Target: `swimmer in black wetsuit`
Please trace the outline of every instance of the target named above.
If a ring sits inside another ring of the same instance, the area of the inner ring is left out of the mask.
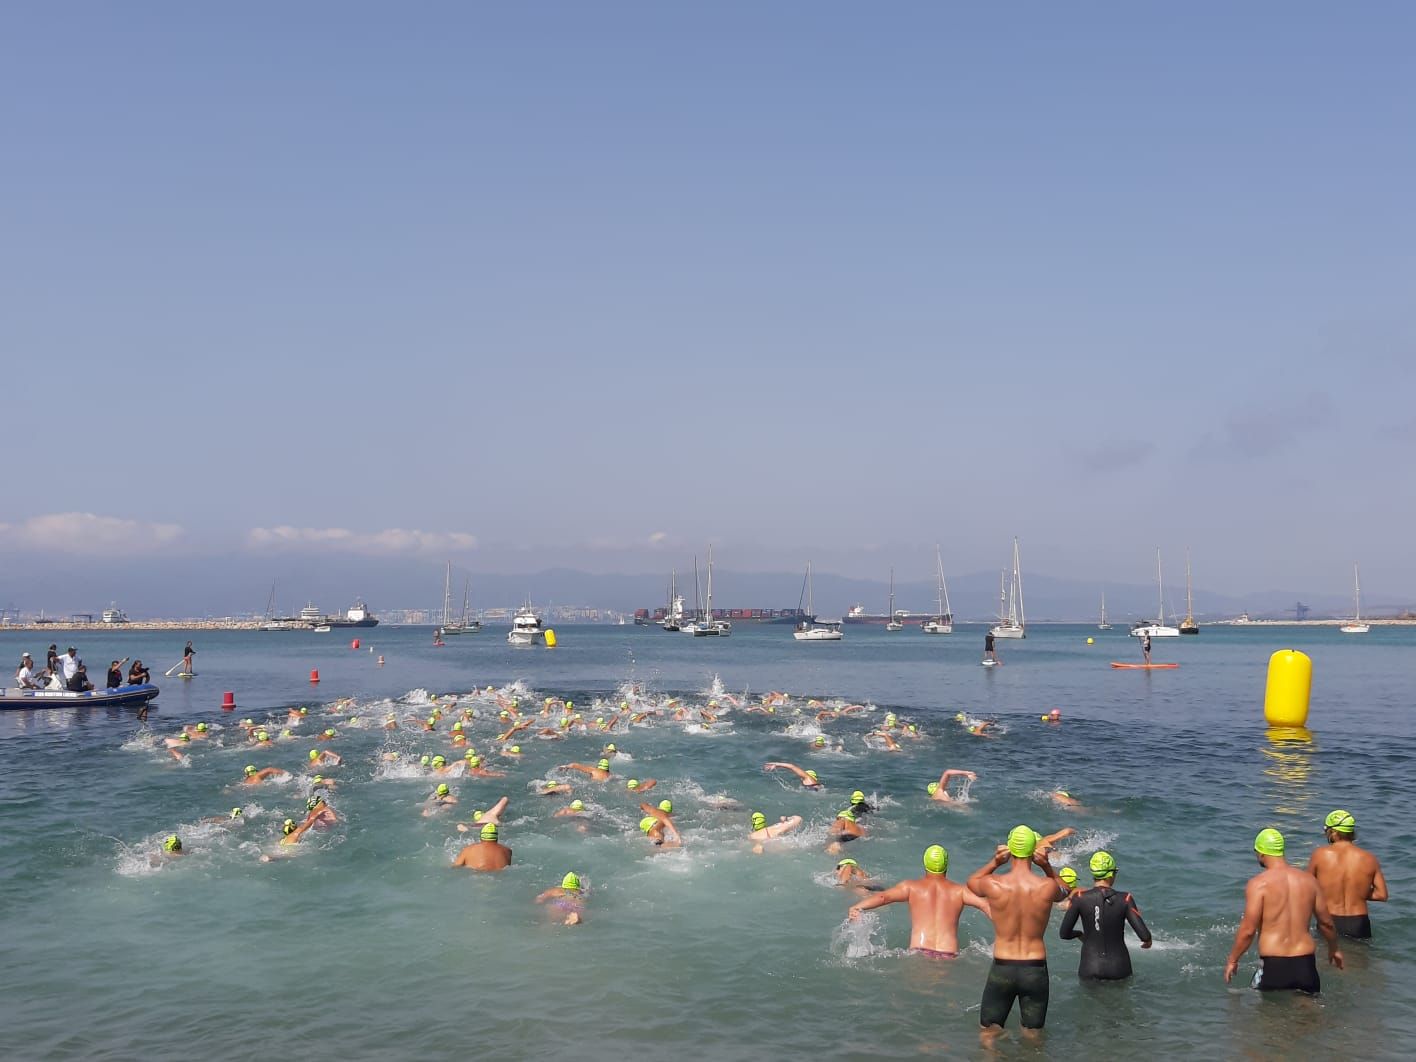
[[[1132,967],[1125,940],[1125,926],[1128,922],[1142,942],[1142,949],[1151,948],[1152,938],[1130,893],[1119,893],[1112,888],[1117,868],[1114,858],[1104,850],[1091,856],[1090,869],[1097,884],[1091,889],[1074,893],[1060,928],[1060,935],[1063,940],[1079,939],[1083,940],[1078,976],[1085,980],[1120,980],[1131,977]],[[1080,920],[1080,931],[1075,928]]]
[[[851,795],[851,800],[850,809],[857,818],[867,814],[875,810],[875,806],[866,801],[864,793],[860,790],[856,790]]]

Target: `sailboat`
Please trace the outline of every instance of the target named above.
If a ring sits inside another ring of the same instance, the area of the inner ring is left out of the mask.
[[[797,612],[802,616],[793,632],[794,639],[801,642],[838,641],[843,639],[842,620],[818,620],[814,612],[814,604],[812,588],[812,567],[808,561],[802,592],[806,603],[806,611],[802,613],[800,599]]]
[[[712,591],[713,573],[712,548],[710,543],[708,549],[706,595],[705,604],[701,617],[691,624],[681,628],[696,637],[713,636],[729,636],[732,631],[731,623],[724,619],[714,619],[712,607]]]
[[[1025,618],[1019,556],[1018,540],[1014,536],[1012,580],[1004,597],[1003,576],[1000,576],[1000,622],[992,628],[991,632],[995,638],[1020,639],[1025,638]],[[1003,611],[1006,599],[1006,613]]]
[[[469,619],[470,575],[466,580],[464,586],[464,596],[460,620],[455,623],[443,622],[443,634],[446,636],[479,633],[483,627],[478,619]],[[445,604],[447,591],[445,586]]]
[[[435,644],[440,644],[442,634],[451,625],[450,606],[450,585],[451,565],[450,561],[446,563],[444,592],[441,621],[439,628],[435,633]]]
[[[260,630],[271,632],[293,630],[293,626],[288,620],[276,618],[274,614],[275,592],[276,585],[273,581],[266,611]]]
[[[938,610],[935,616],[921,624],[921,632],[929,634],[952,634],[952,613],[948,598],[947,587],[944,576],[939,548],[936,544],[937,593],[938,601]]]
[[[1101,595],[1101,599],[1099,620],[1097,629],[1102,630],[1109,630],[1113,629],[1113,625],[1108,621],[1106,606],[1104,590]]]
[[[676,632],[681,630],[685,618],[683,597],[676,591],[676,570],[671,570],[671,580],[668,595],[668,608],[661,625],[665,631]]]
[[[885,628],[889,632],[897,632],[903,629],[904,625],[901,618],[902,614],[895,610],[894,578],[892,566],[890,572],[889,615]]]
[[[1370,624],[1362,622],[1360,615],[1360,586],[1358,566],[1354,561],[1354,616],[1352,622],[1341,626],[1339,632],[1350,634],[1364,634],[1370,632]]]
[[[1130,635],[1136,637],[1142,637],[1148,635],[1153,638],[1160,637],[1178,637],[1180,632],[1177,628],[1166,624],[1164,614],[1163,578],[1162,574],[1159,546],[1156,550],[1157,560],[1158,600],[1158,619],[1153,623],[1139,621],[1131,628]]]
[[[1200,628],[1193,615],[1190,556],[1189,547],[1186,548],[1186,558],[1187,612],[1183,621],[1179,624],[1178,629],[1181,635],[1198,635]]]

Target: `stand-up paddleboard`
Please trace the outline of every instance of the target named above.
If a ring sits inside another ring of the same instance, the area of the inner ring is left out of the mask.
[[[1143,670],[1166,669],[1177,669],[1180,665],[1177,663],[1153,663],[1149,664],[1141,663],[1126,663],[1113,661],[1110,666],[1114,669],[1136,669]]]
[[[196,676],[196,672],[178,672],[176,677],[184,679],[190,679]]]
[[[988,669],[999,665],[1002,662],[995,659],[983,659],[980,664]]]

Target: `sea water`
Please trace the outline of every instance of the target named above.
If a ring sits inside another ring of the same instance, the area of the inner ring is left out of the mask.
[[[1074,826],[1057,859],[1082,871],[1095,848],[1112,851],[1157,940],[1148,952],[1132,943],[1133,981],[1088,988],[1075,979],[1078,944],[1049,935],[1052,1004],[1042,1045],[1021,1042],[1014,1014],[1003,1057],[1283,1057],[1296,1053],[1403,1058],[1416,1027],[1416,953],[1412,683],[1416,631],[1386,628],[1356,639],[1327,628],[1206,628],[1199,637],[1156,641],[1154,656],[1183,666],[1160,673],[1112,671],[1108,661],[1139,659],[1134,638],[1084,627],[1033,627],[1023,643],[1000,643],[1004,667],[980,668],[982,627],[943,637],[851,627],[842,643],[795,643],[787,626],[739,626],[730,639],[697,639],[652,628],[570,626],[554,650],[511,648],[497,627],[434,647],[426,627],[330,633],[196,632],[196,678],[165,679],[189,632],[87,632],[71,638],[98,676],[113,657],[142,656],[163,691],[144,722],[131,710],[0,712],[0,1057],[69,1059],[312,1058],[492,1057],[689,1058],[981,1056],[976,1022],[991,938],[986,918],[964,913],[959,960],[941,963],[907,953],[908,913],[897,905],[847,923],[852,894],[833,886],[824,827],[857,787],[880,807],[847,853],[884,884],[919,875],[925,846],[946,845],[953,879],[964,880],[1020,822],[1044,832]],[[1345,944],[1346,971],[1324,967],[1319,1000],[1251,992],[1252,952],[1231,986],[1221,980],[1260,827],[1279,826],[1297,863],[1322,841],[1323,815],[1340,806],[1357,815],[1361,841],[1382,857],[1393,902],[1373,906],[1374,942]],[[719,723],[705,727],[660,717],[644,725],[547,741],[523,733],[520,762],[493,755],[498,695],[535,708],[548,696],[571,699],[589,721],[618,706],[718,705]],[[1315,671],[1310,741],[1266,735],[1261,705],[1268,654],[1287,646],[1310,653]],[[427,716],[433,693],[476,709],[469,739],[505,779],[435,778],[416,764],[422,753],[461,757],[447,736],[453,713],[430,735],[403,720]],[[448,866],[469,835],[453,825],[507,794],[502,839],[516,854],[508,872],[484,876]],[[280,848],[280,821],[303,816],[312,747],[337,750],[336,827]],[[673,799],[684,848],[658,851],[643,838],[626,777],[658,779],[647,800]],[[589,887],[585,925],[560,926],[533,898],[573,869]],[[803,831],[756,855],[745,838],[749,813],[804,816]],[[294,737],[256,751],[233,724],[249,715],[279,734],[289,707],[310,706]],[[978,772],[965,805],[931,803],[924,786],[948,766]],[[569,798],[534,795],[535,780],[566,776],[590,811],[583,824],[552,816]],[[890,710],[923,735],[892,753],[864,735]],[[612,783],[594,783],[557,765],[596,760],[606,739],[619,745]],[[214,729],[178,763],[163,747],[185,722]],[[764,762],[781,759],[818,771],[827,789],[813,794]],[[3,632],[0,661],[44,649],[48,635]],[[289,768],[287,781],[238,786],[245,764]],[[436,782],[447,780],[460,802],[452,813],[423,815]],[[954,720],[957,713],[998,721],[999,737],[973,737]],[[792,698],[771,717],[742,710],[776,689]],[[189,854],[173,861],[153,857],[175,831]],[[818,723],[814,701],[864,712]],[[1064,812],[1048,797],[1060,786],[1084,803]],[[202,822],[242,805],[240,827]],[[339,736],[325,746],[308,739],[329,725]],[[235,692],[237,712],[220,712],[223,690]],[[1038,720],[1056,706],[1061,726]]]

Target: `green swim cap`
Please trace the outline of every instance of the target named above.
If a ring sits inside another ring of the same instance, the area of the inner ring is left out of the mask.
[[[817,747],[823,747],[825,744],[825,740],[824,736],[817,736],[814,740],[813,744]]]
[[[446,761],[443,755],[434,755],[431,761],[431,765],[434,767],[442,767],[446,765]]]
[[[307,810],[313,810],[322,802],[322,798],[316,796],[312,796],[307,799],[306,804]]]
[[[308,707],[300,707],[298,711],[300,715],[304,715],[308,714]]]
[[[1283,857],[1285,850],[1285,842],[1282,834],[1274,828],[1266,828],[1257,834],[1254,844],[1254,850],[1261,855]]]
[[[431,761],[430,757],[426,753],[420,757],[420,766],[429,766]],[[315,756],[317,754],[312,750],[311,757]]]
[[[180,740],[186,742],[190,742],[191,738],[190,734],[183,732],[180,736]]]
[[[965,717],[963,713],[956,713],[955,720],[959,722],[965,721]]]
[[[813,769],[808,769],[805,773],[806,775],[814,780],[818,780],[817,772]]]
[[[427,724],[430,728],[435,727],[437,720],[437,716],[431,716],[426,720]]]
[[[649,833],[657,824],[657,820],[651,816],[646,816],[640,820],[640,829],[644,832]]]
[[[322,775],[318,774],[312,777],[312,785],[319,785],[323,783],[324,779]]]
[[[667,799],[662,799],[658,805],[660,810],[666,814],[671,814],[673,810],[672,800]]]
[[[1355,818],[1350,812],[1338,809],[1331,812],[1325,819],[1325,828],[1341,833],[1350,834],[1354,833],[1356,826]]]
[[[288,818],[284,820],[282,827],[283,834],[288,835],[293,832],[296,828],[294,821]]]
[[[543,782],[543,787],[547,792],[554,790],[558,784],[555,780],[548,779]]]
[[[331,738],[336,736],[336,731],[331,728],[327,728],[324,732],[325,737]]]
[[[508,751],[512,754],[520,754],[522,750],[519,745],[512,745]]]
[[[197,723],[196,729],[198,732],[205,733],[208,729],[208,725],[204,722]]]
[[[243,816],[243,809],[240,807],[236,807],[231,810],[230,818],[234,819]]]
[[[765,828],[766,824],[766,819],[765,814],[758,812],[751,815],[751,825],[753,830],[757,830]]]
[[[610,743],[605,746],[605,752],[610,753],[617,753],[617,748],[614,743]]]
[[[257,732],[256,738],[258,742],[269,742],[270,737],[267,731],[263,730]]]
[[[255,725],[253,718],[246,718],[241,721],[241,725],[249,727]]]
[[[839,870],[844,867],[849,866],[858,866],[858,862],[851,858],[844,858],[838,862],[836,869]]]
[[[627,789],[632,790],[638,789],[640,784],[638,780],[631,778],[626,782]]]
[[[597,769],[609,771],[610,767],[609,759],[603,758],[598,761],[597,765]]]
[[[498,838],[498,826],[494,823],[487,823],[482,826],[480,833],[480,838],[484,841],[496,841]]]
[[[446,783],[442,783],[437,786],[436,791],[436,796],[444,796],[450,794],[450,788]]]
[[[597,725],[604,724],[604,716],[597,716],[596,721]]]
[[[564,877],[561,884],[561,889],[568,891],[579,891],[581,888],[580,878],[573,872],[568,872]]]
[[[931,781],[926,788],[928,794],[932,796],[938,791],[939,785],[937,781]]]
[[[1076,886],[1078,878],[1076,871],[1070,867],[1063,867],[1058,872],[1058,877],[1066,884],[1069,889]]]
[[[1090,857],[1089,868],[1094,878],[1102,879],[1115,876],[1117,868],[1116,861],[1110,853],[1105,851],[1098,851]]]
[[[1010,853],[1013,857],[1025,859],[1031,858],[1036,848],[1038,836],[1029,826],[1020,825],[1011,830],[1006,844]]]
[[[583,801],[579,799],[574,799],[570,805],[570,809],[574,811],[584,811],[584,805]]]
[[[247,775],[252,775],[258,772],[253,765],[246,765],[243,772]]]
[[[937,844],[929,847],[925,850],[923,857],[923,864],[927,872],[933,874],[945,874],[948,866],[948,854],[945,848]]]
[[[285,738],[289,738],[293,737],[293,731],[288,728],[283,728],[280,733],[280,737]]]
[[[474,769],[480,766],[481,762],[482,762],[480,756],[474,755],[467,760],[469,766]]]
[[[318,760],[320,755],[318,750],[311,749],[308,754],[308,758],[312,761]]]
[[[169,835],[164,841],[163,846],[166,851],[171,852],[182,851],[182,844],[178,835]]]
[[[849,808],[845,808],[837,813],[837,818],[852,822],[855,822],[855,815]]]
[[[451,729],[455,732],[459,732],[463,730],[463,725],[461,721],[455,721]]]
[[[857,790],[852,793],[851,798],[852,803],[865,803],[865,796],[863,791]]]

